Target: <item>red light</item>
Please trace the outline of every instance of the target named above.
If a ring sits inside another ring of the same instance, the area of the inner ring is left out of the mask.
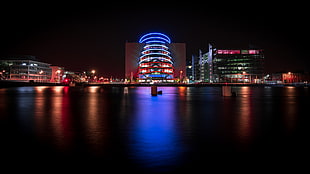
[[[240,54],[240,50],[217,50],[217,54]]]
[[[259,50],[248,50],[249,52],[249,54],[259,54]]]

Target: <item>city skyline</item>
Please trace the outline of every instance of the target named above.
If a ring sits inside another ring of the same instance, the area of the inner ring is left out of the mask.
[[[231,49],[235,48],[256,47],[265,50],[265,72],[290,71],[309,71],[310,67],[305,42],[309,36],[307,32],[308,26],[303,21],[306,17],[302,8],[293,14],[295,5],[283,4],[278,6],[262,3],[240,8],[238,3],[219,6],[219,4],[209,4],[209,8],[200,6],[196,4],[188,4],[169,5],[162,7],[155,4],[145,9],[142,5],[117,7],[101,6],[76,4],[70,8],[69,4],[61,5],[42,5],[38,4],[38,8],[28,4],[23,7],[8,5],[6,10],[1,12],[4,29],[1,33],[2,43],[1,54],[34,55],[44,62],[64,67],[74,71],[95,69],[100,74],[107,77],[117,77],[122,78],[124,74],[125,58],[125,42],[137,42],[142,35],[151,32],[160,32],[168,34],[176,43],[181,42],[187,44],[186,58],[190,58],[192,54],[198,54],[200,49],[206,51],[210,42],[217,47]],[[16,13],[7,13],[12,11]]]

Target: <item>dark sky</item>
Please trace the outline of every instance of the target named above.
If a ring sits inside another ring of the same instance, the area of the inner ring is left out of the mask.
[[[162,3],[147,4],[127,2],[108,3],[104,1],[96,4],[85,1],[81,2],[65,3],[47,2],[42,3],[16,2],[1,5],[1,55],[34,55],[42,61],[55,65],[64,66],[67,70],[78,71],[95,69],[100,74],[107,77],[113,76],[122,78],[124,74],[125,42],[137,42],[142,35],[151,32],[162,32],[168,35],[173,42],[186,42],[188,59],[193,54],[198,54],[199,49],[207,51],[208,43],[212,43],[219,48],[247,48],[250,47],[265,49],[265,72],[290,71],[310,71],[310,63],[307,42],[309,38],[309,23],[306,4],[283,2],[277,4],[260,1],[249,1],[244,3],[232,2],[228,3],[224,1],[215,3],[211,1],[197,1],[187,1],[167,3],[160,1]]]

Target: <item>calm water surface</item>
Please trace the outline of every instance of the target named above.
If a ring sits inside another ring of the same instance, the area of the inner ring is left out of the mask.
[[[72,172],[84,170],[89,171],[94,169],[103,173],[109,171],[172,173],[202,171],[209,172],[227,170],[238,172],[251,173],[269,171],[275,172],[291,170],[295,172],[306,168],[309,157],[309,132],[310,89],[305,87],[233,87],[232,90],[237,92],[237,97],[222,97],[220,87],[157,87],[164,93],[155,97],[150,95],[151,87],[64,87],[60,86],[54,87],[31,87],[5,88],[0,89],[0,112],[1,150],[2,166],[14,170],[22,169],[36,172],[61,171],[67,170]]]

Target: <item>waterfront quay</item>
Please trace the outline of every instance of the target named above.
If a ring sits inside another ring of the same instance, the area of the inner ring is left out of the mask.
[[[285,83],[277,84],[255,83],[152,83],[154,84],[148,83],[76,83],[72,84],[56,83],[51,83],[33,82],[11,81],[2,80],[1,82],[0,80],[0,88],[14,87],[29,86],[73,86],[92,86],[113,87],[128,87],[151,86],[167,86],[176,87],[180,86],[187,87],[208,87],[235,86],[252,86],[256,87],[265,86],[270,86],[279,87],[286,86],[305,87],[309,87],[310,85],[309,83]]]
[[[179,86],[188,87],[212,87],[231,86],[258,86],[256,87],[263,86],[272,86],[276,87],[287,86],[293,86],[300,87],[305,86],[310,86],[310,84],[306,83],[295,83],[275,84],[266,84],[262,83],[258,84],[254,83],[157,83],[153,84],[145,83],[109,83],[105,84],[97,83],[89,83],[85,84],[82,85],[86,86],[113,86],[117,87],[117,86],[121,87],[140,86],[168,86],[175,87]]]

